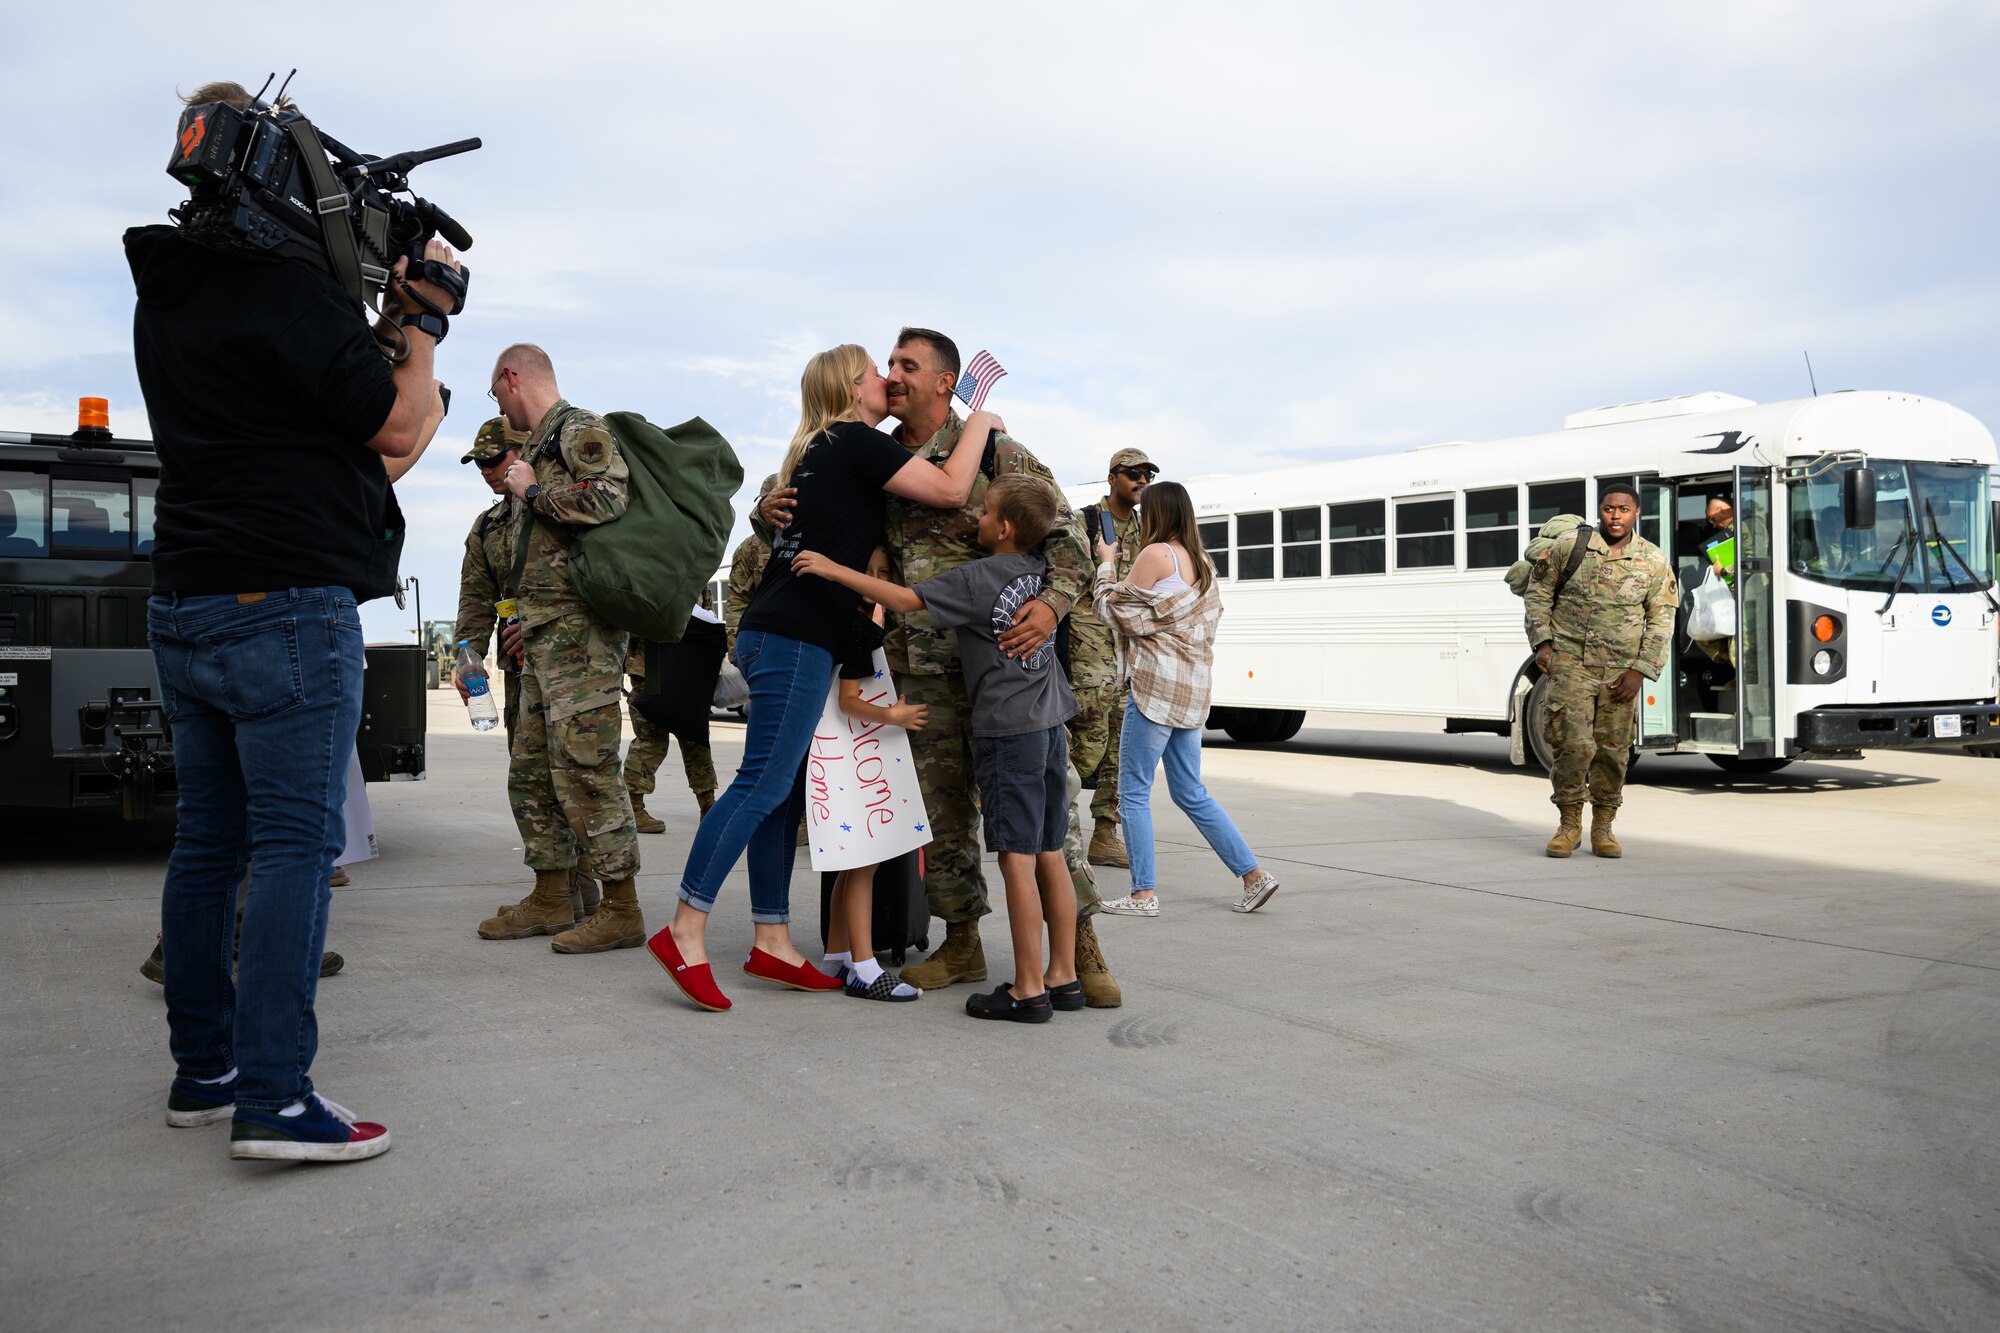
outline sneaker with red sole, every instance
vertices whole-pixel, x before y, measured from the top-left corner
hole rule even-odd
[[[789,964],[758,948],[753,946],[743,966],[744,972],[752,976],[797,990],[812,992],[833,992],[845,990],[845,983],[841,978],[828,976],[811,963]]]
[[[663,928],[647,941],[647,951],[688,999],[706,1010],[720,1012],[730,1009],[733,1005],[716,983],[710,965],[706,963],[691,965],[686,962],[672,936],[670,928]]]
[[[314,1093],[305,1098],[300,1114],[288,1116],[281,1113],[238,1106],[235,1111],[230,1150],[231,1158],[245,1160],[342,1162],[366,1159],[387,1152],[390,1146],[389,1130],[379,1123],[358,1121],[355,1113]]]

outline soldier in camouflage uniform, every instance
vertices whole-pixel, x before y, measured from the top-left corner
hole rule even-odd
[[[1082,598],[1069,614],[1069,679],[1080,709],[1067,723],[1071,760],[1078,774],[1086,778],[1095,773],[1096,784],[1091,803],[1093,828],[1087,858],[1093,864],[1120,867],[1130,864],[1118,827],[1118,754],[1127,689],[1120,686],[1116,645],[1111,630],[1094,616],[1089,598]],[[1110,514],[1116,536],[1118,579],[1126,577],[1140,549],[1138,504],[1143,491],[1159,470],[1141,450],[1130,448],[1119,450],[1109,461],[1107,494],[1083,514],[1087,540],[1097,541],[1096,514]]]
[[[773,527],[758,505],[753,503],[749,517],[752,532],[737,547],[732,555],[723,618],[727,635],[727,651],[733,661],[738,626],[761,579],[772,554]],[[759,488],[759,497],[768,496],[776,489],[778,477],[775,473],[767,477]]]
[[[623,777],[631,797],[635,824],[639,834],[663,834],[666,824],[645,809],[644,798],[656,790],[656,775],[667,754],[673,734],[635,710],[630,710],[633,738],[626,755]],[[688,785],[704,818],[714,801],[717,782],[710,745],[681,741],[682,764]],[[630,697],[637,699],[645,689],[645,667],[643,647],[636,639],[631,645],[625,670],[631,679]],[[698,603],[704,609],[713,612],[713,595],[706,584]]]
[[[925,991],[987,976],[977,919],[991,911],[980,865],[970,707],[953,631],[937,631],[922,611],[898,616],[884,649],[907,702],[928,707],[928,725],[909,737],[934,840],[925,847],[925,883],[931,911],[947,923],[947,939],[930,958],[902,970],[902,978]],[[978,543],[977,528],[986,485],[993,476],[1014,473],[1037,476],[1054,484],[1052,475],[1022,444],[1001,432],[991,436],[991,467],[983,464],[963,510],[943,511],[888,495],[885,543],[891,562],[890,581],[909,587],[988,554]],[[886,371],[890,413],[901,422],[893,436],[915,455],[942,466],[956,447],[964,422],[949,405],[960,362],[953,340],[931,330],[904,329]],[[1088,587],[1092,569],[1080,522],[1064,504],[1057,524],[1038,550],[1048,564],[1043,591],[1023,609],[1001,647],[1019,656],[1046,640]],[[1100,907],[1072,804],[1065,854],[1078,899],[1077,968],[1090,1007],[1116,1007],[1123,1001],[1089,919]],[[782,527],[789,490],[768,495],[763,507],[766,519]]]
[[[633,881],[640,864],[631,806],[620,772],[621,690],[628,635],[594,617],[569,578],[568,553],[574,527],[616,520],[628,505],[629,470],[604,419],[562,400],[551,364],[542,349],[519,343],[500,354],[492,388],[511,426],[532,431],[523,456],[503,474],[509,493],[524,505],[517,531],[518,599],[523,629],[523,689],[507,784],[528,865],[536,871],[536,889],[527,901],[479,925],[481,938],[506,940],[551,933],[558,953],[583,953],[638,946],[646,935]],[[587,922],[572,927],[567,888],[571,870],[580,860],[602,885],[602,905]]]
[[[1583,561],[1556,598],[1556,584],[1573,551],[1578,532],[1559,537],[1533,568],[1525,595],[1527,637],[1535,649],[1537,664],[1550,678],[1544,727],[1555,756],[1552,799],[1560,811],[1560,825],[1545,849],[1551,857],[1569,857],[1582,840],[1581,813],[1586,796],[1592,805],[1591,845],[1596,856],[1623,855],[1612,829],[1637,728],[1638,701],[1645,679],[1657,679],[1668,663],[1678,596],[1675,574],[1664,552],[1635,532],[1639,501],[1634,488],[1609,483],[1600,489],[1600,527],[1591,534]]]

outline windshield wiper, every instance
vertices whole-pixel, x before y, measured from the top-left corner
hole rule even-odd
[[[1887,598],[1878,610],[1877,615],[1886,613],[1901,590],[1911,561],[1915,554],[1918,544],[1915,540],[1915,528],[1906,527],[1891,550],[1892,557],[1896,546],[1908,545]]]
[[[1972,587],[1980,591],[1991,609],[2000,611],[2000,600],[1996,600],[1993,591],[1982,583],[1954,542],[1943,534],[1936,518],[1932,501],[1927,497],[1925,503],[1926,515],[1930,525],[1932,539],[1950,553],[1964,571]],[[1958,590],[1954,578],[1952,591]]]

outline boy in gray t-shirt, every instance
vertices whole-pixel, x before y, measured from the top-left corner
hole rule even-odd
[[[1014,613],[1041,590],[1045,563],[1034,552],[1056,521],[1060,497],[1040,478],[1014,475],[997,478],[985,489],[978,539],[993,554],[907,588],[874,578],[810,551],[794,557],[794,574],[812,574],[841,584],[895,612],[927,610],[935,626],[954,629],[971,705],[975,760],[987,849],[996,853],[1006,892],[1015,963],[1015,981],[967,1001],[967,1012],[975,1017],[1026,1022],[1047,1022],[1054,1008],[1081,1009],[1084,997],[1074,969],[1076,894],[1061,852],[1068,820],[1068,746],[1065,722],[1079,710],[1050,640],[1027,656],[1011,660],[998,648],[998,636],[1012,625]],[[1041,950],[1044,921],[1049,935],[1049,966],[1044,973]]]

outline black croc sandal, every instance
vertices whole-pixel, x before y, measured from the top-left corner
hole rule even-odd
[[[1003,985],[994,991],[986,994],[975,994],[966,1001],[966,1013],[976,1018],[1027,1023],[1042,1023],[1050,1021],[1053,1015],[1052,1001],[1047,991],[1028,1000],[1018,1000],[1013,996],[1010,985]]]
[[[1086,1003],[1081,979],[1061,985],[1047,987],[1047,993],[1054,1009],[1060,1011],[1075,1011],[1082,1010]]]
[[[891,1002],[908,1002],[920,999],[923,993],[919,987],[909,986],[914,994],[898,995],[893,992],[902,982],[898,975],[885,970],[872,983],[862,984],[858,975],[849,969],[844,989],[848,997]]]

